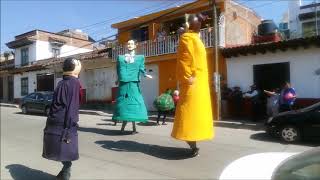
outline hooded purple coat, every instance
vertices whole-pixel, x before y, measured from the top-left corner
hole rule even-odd
[[[81,87],[80,82],[77,78],[70,76],[64,76],[62,81],[59,82],[54,92],[52,104],[50,108],[50,112],[46,122],[46,126],[44,130],[43,149],[43,157],[47,159],[58,161],[73,161],[79,159],[78,146],[78,136],[77,132],[79,117],[79,110],[81,95]],[[63,139],[67,139],[71,141],[67,144]]]

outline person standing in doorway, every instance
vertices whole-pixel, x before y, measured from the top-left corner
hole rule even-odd
[[[128,40],[127,46],[129,53],[124,55],[119,55],[117,59],[117,67],[118,81],[119,85],[118,92],[114,114],[112,119],[115,121],[122,121],[121,131],[123,134],[127,122],[132,122],[133,128],[133,134],[137,133],[136,128],[135,122],[146,122],[148,119],[146,107],[144,101],[139,84],[140,84],[140,74],[142,74],[148,78],[152,78],[152,76],[146,74],[144,62],[146,61],[143,55],[136,55],[135,53],[136,45],[134,40]]]
[[[69,180],[71,173],[71,169],[72,161],[79,159],[78,146],[78,137],[77,132],[79,117],[79,108],[81,100],[81,85],[78,79],[79,74],[81,69],[81,65],[80,61],[73,58],[67,58],[63,64],[63,80],[59,82],[54,92],[52,103],[44,131],[43,146],[43,152],[42,156],[47,159],[62,162],[63,167],[59,174],[55,177],[60,180]]]
[[[290,83],[289,82],[285,82],[281,91],[280,96],[280,112],[291,111],[293,106],[296,99],[296,92],[294,88],[292,88]]]
[[[269,96],[267,102],[267,115],[270,117],[272,117],[278,114],[279,112],[279,99],[280,95],[279,93],[279,89],[275,89],[271,91],[264,90],[265,93]]]
[[[206,50],[204,45],[200,38],[199,34],[202,22],[206,19],[200,14],[194,15],[195,14],[189,16],[188,21],[190,26],[188,31],[182,35],[181,35],[178,49],[177,58],[176,75],[179,83],[180,97],[179,102],[176,109],[173,129],[171,135],[173,138],[187,142],[191,149],[191,156],[197,156],[199,152],[199,148],[196,146],[198,141],[208,140],[212,139],[214,135],[212,110],[211,103],[211,97],[209,83],[209,75],[208,71]]]
[[[262,105],[261,100],[260,93],[257,88],[256,85],[254,85],[250,86],[251,89],[243,95],[244,98],[248,98],[251,102],[252,114],[252,119],[253,121],[257,121],[260,117],[261,115],[261,111]]]

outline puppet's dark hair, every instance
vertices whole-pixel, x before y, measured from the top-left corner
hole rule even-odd
[[[69,71],[73,71],[75,69],[76,65],[76,64],[78,60],[74,58],[67,58],[64,60],[63,67],[63,71],[65,72]]]

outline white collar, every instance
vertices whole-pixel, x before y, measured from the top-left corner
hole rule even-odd
[[[128,63],[134,63],[134,61],[135,51],[130,51],[130,53],[129,54],[125,54],[125,61]]]

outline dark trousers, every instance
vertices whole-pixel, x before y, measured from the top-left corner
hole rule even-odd
[[[163,122],[161,123],[165,124],[165,120],[167,115],[167,112],[163,111],[158,111],[158,115],[157,122],[158,125],[161,117],[162,114],[163,116]]]
[[[254,121],[258,121],[260,119],[261,115],[261,108],[262,110],[261,106],[263,106],[259,103],[252,103],[252,120]]]
[[[125,127],[126,126],[128,122],[127,121],[123,121],[122,124],[121,131],[124,131]],[[132,121],[133,131],[134,132],[136,132],[136,125],[134,121]]]
[[[72,162],[70,161],[64,161],[62,162],[63,166],[62,170],[67,170],[71,168],[72,164]]]

